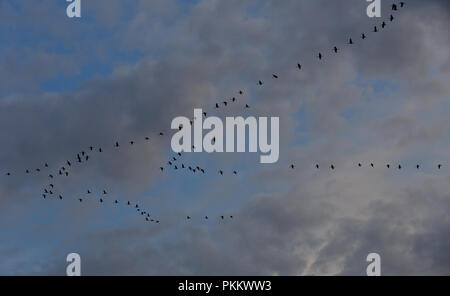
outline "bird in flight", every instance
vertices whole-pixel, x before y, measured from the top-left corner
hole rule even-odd
[[[301,65],[301,64],[297,63],[297,67],[300,71],[302,66]]]
[[[335,168],[333,164],[329,167],[333,170],[335,169]]]
[[[375,25],[373,33],[374,32],[378,32],[378,30],[376,26]]]
[[[278,75],[274,74],[272,74],[273,78],[278,79],[279,78]]]
[[[263,83],[260,79],[258,82],[259,85],[263,85]]]
[[[292,169],[294,169],[294,164],[291,164],[290,167]]]
[[[319,51],[318,57],[320,61],[322,59],[322,55]]]
[[[338,52],[338,48],[335,46],[334,46],[333,50],[336,54]]]
[[[366,38],[366,35],[363,33],[362,32],[361,38],[364,39]]]
[[[438,164],[438,169],[441,169],[442,165],[440,164]]]
[[[349,44],[353,44],[353,41],[351,37],[349,40]]]
[[[392,22],[394,19],[393,15],[390,15],[390,21]]]
[[[381,27],[384,28],[385,28],[386,24],[383,20]]]
[[[397,9],[397,5],[396,4],[392,4],[392,11],[396,11]]]
[[[219,174],[223,175],[223,171],[221,170],[219,170]]]

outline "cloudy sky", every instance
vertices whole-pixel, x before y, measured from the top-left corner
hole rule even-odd
[[[82,19],[70,19],[65,15],[66,2],[53,0],[0,0],[0,275],[65,275],[67,253],[80,253],[83,275],[365,275],[367,253],[380,253],[382,275],[450,275],[450,136],[450,78],[450,6],[448,0],[409,0],[389,23],[391,1],[382,0],[382,19],[368,19],[365,0],[222,0],[82,0]],[[260,164],[257,153],[186,153],[177,161],[206,168],[204,176],[171,168],[165,164],[174,155],[170,147],[170,121],[177,116],[193,116],[193,108],[201,108],[216,116],[280,116],[280,158],[276,164]],[[71,166],[69,177],[55,176],[68,159],[74,163],[79,151],[89,152],[89,162]],[[147,223],[126,201],[138,204],[162,223]],[[43,199],[41,193],[52,182],[56,193],[65,197]],[[236,97],[236,102],[214,111],[214,104]],[[387,27],[377,33],[370,32],[384,20]],[[90,145],[104,149],[102,153],[87,150]],[[122,144],[119,150],[112,147],[117,140]],[[316,58],[319,52],[325,54],[322,62]],[[363,42],[359,36],[364,32],[369,36]],[[331,53],[334,45],[340,49],[338,54]],[[387,163],[404,169],[385,168]],[[346,44],[351,36],[356,44]],[[233,214],[234,219],[219,219]],[[50,172],[56,177],[49,181]]]

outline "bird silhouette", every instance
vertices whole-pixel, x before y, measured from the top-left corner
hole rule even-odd
[[[128,142],[131,144],[129,145],[133,145],[135,142],[133,141]]]
[[[419,163],[418,165],[417,163],[416,168],[419,169],[420,167]]]
[[[361,38],[364,39],[366,38],[366,35],[363,33],[362,32]]]
[[[103,190],[103,194],[106,195],[107,194],[106,190]]]
[[[302,67],[301,64],[297,63],[297,67],[300,71]]]
[[[394,16],[392,15],[390,15],[390,21],[392,22],[394,20]]]
[[[243,91],[240,90],[239,93],[241,96],[243,93]]]
[[[236,175],[237,175],[237,171],[233,171],[233,174]]]
[[[58,196],[61,201],[63,199],[62,195],[60,195]]]
[[[334,46],[333,50],[336,54],[338,52],[338,48],[335,46]]]
[[[162,136],[165,134],[162,132],[160,132],[159,135]]]
[[[145,137],[145,141],[146,139],[147,141],[151,139],[149,137]]]
[[[357,164],[359,165],[357,166],[362,167],[362,164],[360,163]]]
[[[294,169],[294,164],[291,164],[290,167],[292,169]]]
[[[82,198],[79,198],[79,201],[82,202]]]
[[[317,164],[315,165],[316,169],[319,169],[319,164]]]
[[[378,30],[376,26],[375,25],[373,32],[378,32]]]
[[[237,101],[236,100],[236,98],[234,97],[230,100],[233,102]]]
[[[400,165],[398,165],[398,169],[401,170],[402,168],[402,166]]]
[[[353,44],[353,41],[351,37],[349,40],[349,43],[347,44]]]
[[[70,166],[71,166],[71,165],[70,161],[67,161],[67,165]]]
[[[438,169],[441,169],[442,165],[440,164],[438,164]]]
[[[405,4],[404,2],[400,2],[400,7],[403,8]]]
[[[272,74],[273,78],[278,79],[279,78],[278,75],[274,74]]]
[[[319,51],[318,57],[320,61],[322,59],[322,55]]]
[[[245,108],[250,108],[248,104],[247,105],[246,103]]]
[[[258,83],[260,86],[264,84],[263,83],[260,79],[258,82]]]
[[[335,168],[333,164],[329,167],[333,170],[335,169]]]
[[[383,20],[381,27],[384,28],[386,27],[386,24]]]
[[[50,166],[46,163],[45,162],[44,167],[48,168]]]
[[[53,178],[53,175],[51,174],[49,174],[49,178]]]
[[[373,169],[374,165],[372,162],[370,165]]]
[[[87,190],[87,194],[91,194],[91,191],[89,190]]]
[[[95,147],[91,146],[88,148],[92,151],[94,148]]]
[[[386,168],[390,168],[390,165],[389,164],[385,165],[388,167]]]
[[[187,221],[188,220],[192,218],[189,216],[186,217]]]
[[[392,4],[392,9],[391,7],[392,11],[397,11],[397,5],[396,4]]]
[[[219,170],[219,174],[223,175],[223,171],[221,170]]]
[[[102,148],[100,148],[98,150],[100,154],[102,152]]]
[[[119,143],[117,141],[115,144],[115,147],[119,147]]]
[[[219,108],[219,104],[217,102],[215,107],[218,108]]]
[[[160,170],[163,171],[165,169],[162,167],[160,167]]]

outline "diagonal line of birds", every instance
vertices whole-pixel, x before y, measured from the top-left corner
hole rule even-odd
[[[69,160],[54,173],[49,173],[48,178],[51,183],[44,188],[42,195],[44,199],[51,197],[55,197],[63,201],[63,193],[56,193],[56,187],[52,181],[57,177],[69,177],[71,168],[76,164],[86,163],[91,159],[91,155],[95,153],[103,153],[105,148],[99,147],[89,146],[86,151],[82,151],[77,154],[75,159],[71,161]],[[159,168],[162,173],[165,169],[165,166],[171,167],[175,170],[185,170],[199,174],[207,174],[207,169],[196,165],[189,165],[181,162],[182,153],[178,153],[168,159],[167,163]],[[153,218],[148,210],[142,208],[136,203],[126,202],[122,202],[116,199],[112,202],[116,205],[123,204],[129,207],[134,207],[139,215],[144,217],[145,221],[152,222],[159,224],[160,220]],[[213,109],[216,110],[226,108],[238,102],[237,96],[233,96],[231,99],[227,99],[220,102],[216,102]],[[372,33],[378,33],[387,26],[387,22],[392,22],[396,19],[392,13],[387,20],[383,22],[378,26],[373,27]],[[338,169],[334,163],[322,165],[316,162],[312,167],[318,170],[325,168],[333,171]],[[387,163],[379,166],[389,169],[391,168],[401,170],[407,167],[403,164],[393,164]],[[101,193],[101,197],[98,197],[98,202],[102,204],[108,200],[106,197],[109,192],[104,188]],[[227,172],[220,168],[216,173],[223,177],[225,174],[238,175],[238,171],[234,170]],[[406,4],[403,1],[398,4],[392,4],[391,11],[397,11],[399,7],[403,8]],[[40,174],[44,169],[49,171],[49,163],[44,163],[43,168],[37,168],[33,171]],[[342,49],[334,45],[331,50],[331,54],[337,55]],[[325,54],[319,51],[316,57],[320,61],[324,60]],[[233,219],[234,215],[220,215],[218,218],[223,220],[227,218]],[[279,73],[272,73],[271,79],[276,80],[280,79]],[[346,44],[350,46],[356,44],[351,36]],[[122,144],[115,140],[113,147],[118,150]],[[263,87],[265,84],[263,80],[257,80],[257,86]],[[302,69],[302,63],[296,63],[296,67],[300,72]],[[365,165],[356,162],[355,166],[360,169]],[[364,41],[368,36],[363,32],[360,37]],[[288,167],[293,170],[297,167],[293,162]],[[93,195],[91,190],[87,189],[85,194],[89,196]],[[132,146],[136,144],[135,140],[131,140],[127,144]],[[243,103],[244,109],[249,109],[250,107],[248,103]],[[26,168],[25,174],[31,174],[33,170]],[[165,133],[162,131],[158,133],[158,137],[164,137]],[[422,165],[416,164],[414,169],[420,170]],[[238,93],[241,98],[244,94],[243,90],[239,90]],[[146,136],[143,141],[150,142],[150,137]],[[374,163],[369,163],[368,166],[372,168],[376,167]],[[193,216],[186,216],[186,220],[192,220]],[[206,117],[209,111],[203,111],[203,116]],[[12,172],[8,171],[5,176],[12,176]],[[83,204],[84,198],[78,198],[79,202]],[[442,167],[440,163],[436,166],[439,171]],[[205,216],[201,219],[207,220],[212,217]],[[195,118],[191,118],[190,124],[192,125]],[[179,131],[184,127],[180,126]]]

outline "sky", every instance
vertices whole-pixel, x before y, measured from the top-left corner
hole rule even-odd
[[[67,18],[65,0],[0,0],[0,263],[0,275],[65,275],[67,253],[80,253],[83,275],[365,275],[368,253],[380,253],[382,275],[450,275],[450,167],[449,138],[450,82],[450,2],[445,0],[408,0],[389,22],[391,1],[382,0],[382,18],[367,18],[366,0],[226,0],[128,0],[82,0],[82,18]],[[280,118],[280,158],[275,164],[260,164],[258,153],[185,153],[176,161],[206,169],[205,174],[173,169],[166,162],[175,155],[170,145],[172,119],[177,116],[192,117],[194,108],[202,108],[213,116],[267,116]],[[147,222],[127,201],[149,212],[160,224]],[[68,177],[58,177],[58,170],[69,160],[73,163]],[[43,200],[42,193],[52,182],[56,196],[62,194],[63,200],[51,196]],[[76,155],[83,150],[91,156],[88,161],[76,165]],[[216,110],[214,105],[234,97],[238,100]],[[104,151],[89,151],[91,145]],[[379,33],[371,32],[376,24]],[[120,150],[113,146],[120,141]],[[349,37],[355,44],[347,45]]]

